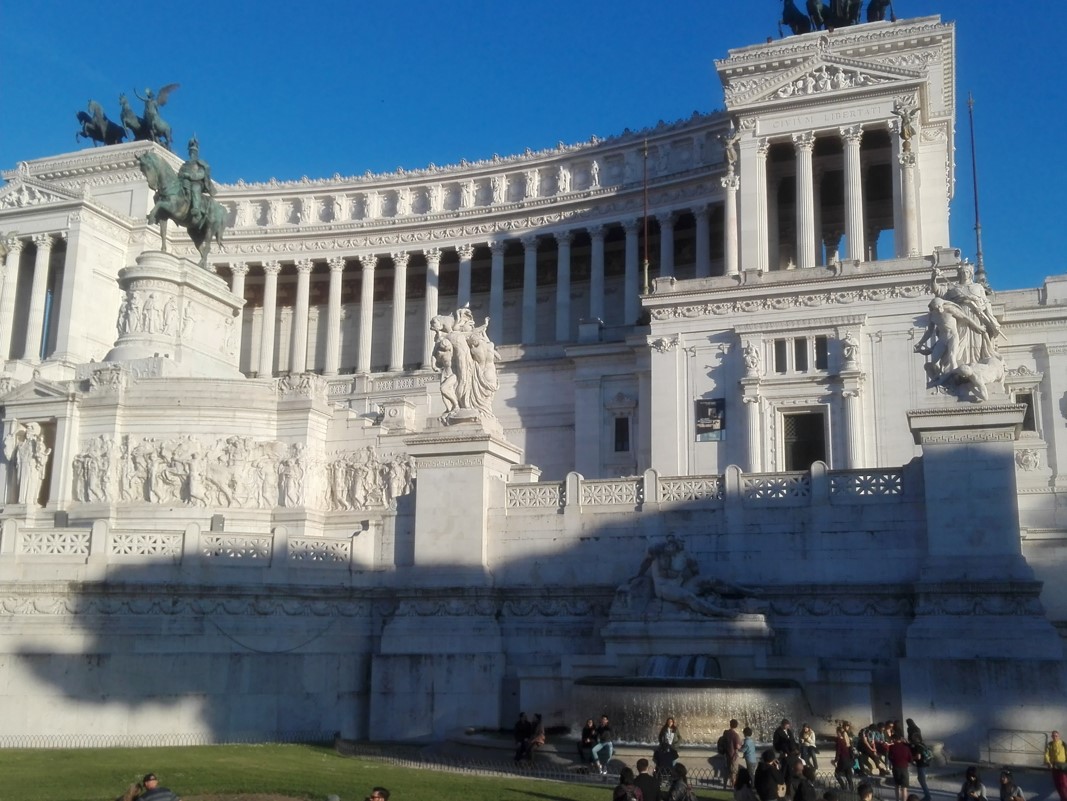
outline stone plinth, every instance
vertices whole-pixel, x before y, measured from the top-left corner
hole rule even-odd
[[[416,459],[417,477],[413,577],[419,584],[464,585],[487,578],[488,510],[503,506],[505,485],[512,467],[522,461],[522,452],[497,434],[487,431],[479,422],[452,424],[405,440],[408,453]]]
[[[138,256],[136,266],[124,268],[119,274],[119,282],[126,294],[118,314],[118,339],[103,361],[126,364],[135,374],[147,376],[168,376],[242,378],[238,365],[242,300],[231,293],[222,280],[200,268],[191,261],[158,251],[147,251]],[[108,318],[109,310],[101,310],[101,314]]]

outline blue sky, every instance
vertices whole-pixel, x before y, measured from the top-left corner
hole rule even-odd
[[[733,48],[777,37],[778,0],[645,0],[543,0],[525,3],[466,0],[363,2],[352,0],[148,3],[113,0],[97,4],[67,0],[0,0],[0,101],[5,112],[0,142],[0,169],[11,169],[19,161],[75,150],[76,113],[93,97],[117,120],[119,93],[180,82],[163,112],[182,147],[194,131],[217,179],[227,182],[359,174],[471,160],[609,135],[720,108],[723,96],[712,62]],[[1067,175],[1060,149],[1064,124],[1061,24],[1050,0],[1016,6],[970,0],[894,0],[898,18],[938,14],[957,23],[957,194],[952,213],[953,243],[973,258],[974,245],[967,93],[974,92],[985,259],[995,289],[1035,286],[1047,275],[1067,271],[1062,240],[1063,203],[1059,196]]]

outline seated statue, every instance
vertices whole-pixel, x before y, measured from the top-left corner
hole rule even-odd
[[[627,600],[640,593],[643,585],[646,590],[650,582],[653,597],[661,601],[671,603],[700,615],[719,617],[733,617],[745,610],[736,602],[760,596],[760,590],[733,584],[722,580],[700,578],[697,561],[685,552],[683,542],[672,533],[664,542],[649,547],[637,575],[618,590]]]

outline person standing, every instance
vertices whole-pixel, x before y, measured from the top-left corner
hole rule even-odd
[[[785,779],[781,771],[774,750],[768,750],[764,753],[755,773],[753,782],[756,793],[760,801],[776,801],[779,797],[779,786],[784,787]]]
[[[179,797],[168,788],[160,786],[158,779],[154,773],[147,773],[142,780],[142,784],[145,789],[144,793],[138,797],[138,801],[181,801]]]
[[[726,773],[724,780],[724,786],[728,788],[734,788],[741,759],[742,739],[739,729],[739,720],[731,719],[729,723],[729,728],[723,734],[725,747]]]
[[[656,775],[662,775],[669,774],[670,770],[679,757],[676,747],[680,742],[680,734],[674,718],[668,717],[658,733],[657,742],[657,748],[653,755],[653,759],[656,769]]]
[[[620,771],[620,776],[619,783],[614,789],[612,797],[613,801],[644,801],[643,791],[635,784],[635,775],[632,769],[628,767],[623,767]]]
[[[847,724],[843,724],[836,729],[835,748],[835,778],[840,788],[848,789],[851,793],[854,789],[854,761],[852,741]]]
[[[637,773],[634,779],[634,783],[640,790],[645,801],[660,801],[660,780],[651,773],[649,760],[645,758],[637,759],[636,765]]]
[[[912,758],[916,768],[918,782],[923,791],[923,797],[920,801],[932,801],[927,781],[926,772],[932,763],[932,751],[923,740],[921,731],[913,719],[909,718],[905,720],[907,728],[907,740],[912,749]]]
[[[756,744],[752,737],[753,731],[751,727],[746,726],[743,730],[744,738],[742,744],[741,752],[746,764],[747,769],[750,777],[754,777],[756,770],[759,758],[757,753]]]
[[[1045,765],[1051,769],[1053,785],[1061,801],[1067,801],[1067,749],[1058,731],[1052,731],[1050,742],[1045,751],[1044,760]]]
[[[794,733],[791,727],[791,722],[787,719],[783,719],[780,725],[774,732],[772,738],[773,749],[777,752],[780,763],[784,764],[792,750],[798,746]]]
[[[886,753],[891,768],[898,801],[906,801],[908,787],[910,786],[910,765],[913,758],[912,746],[907,743],[899,732],[894,732],[892,739]]]
[[[679,762],[674,765],[672,769],[673,779],[668,792],[667,801],[696,801],[687,779],[687,770],[685,765]]]

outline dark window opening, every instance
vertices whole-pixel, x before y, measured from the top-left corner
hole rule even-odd
[[[787,363],[787,343],[785,339],[778,339],[774,341],[774,368],[776,373],[785,374],[788,368]]]
[[[828,370],[828,337],[824,336],[816,336],[814,341],[815,347],[815,370]]]
[[[1026,407],[1022,424],[1022,430],[1025,431],[1037,432],[1036,415],[1034,405],[1034,397],[1032,392],[1019,392],[1015,394],[1015,403],[1020,404],[1024,404]]]
[[[794,340],[794,369],[798,372],[806,372],[808,368],[807,338],[799,338]]]
[[[783,422],[783,440],[786,471],[807,471],[815,460],[826,462],[824,415],[821,411],[785,415]]]
[[[616,417],[614,421],[614,451],[618,453],[630,452],[630,417]]]

